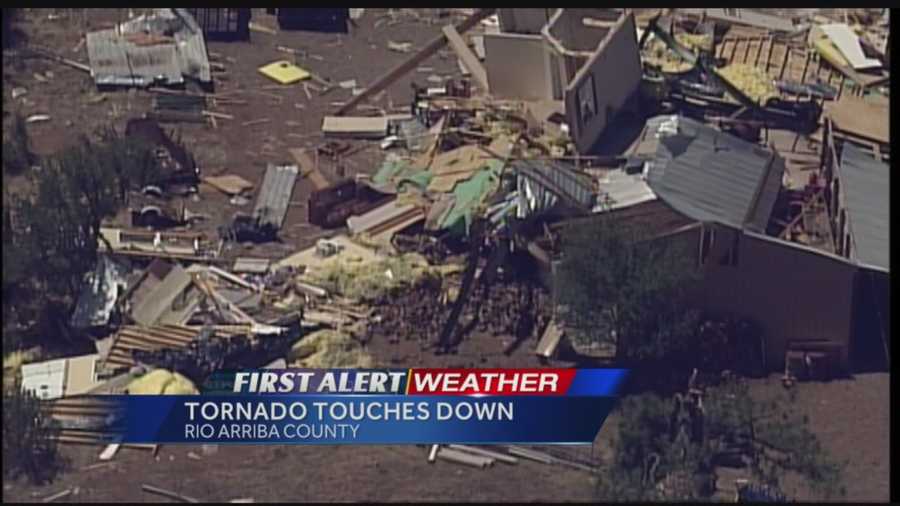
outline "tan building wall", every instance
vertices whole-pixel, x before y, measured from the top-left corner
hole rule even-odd
[[[856,267],[837,257],[754,233],[744,232],[737,238],[737,231],[725,227],[715,226],[713,244],[704,266],[705,275],[701,295],[703,307],[712,312],[719,312],[750,318],[760,325],[766,339],[767,368],[780,371],[784,367],[785,353],[789,344],[795,341],[828,341],[842,346],[841,361],[846,366],[852,330],[854,282]],[[731,249],[736,249],[738,257],[728,256]]]

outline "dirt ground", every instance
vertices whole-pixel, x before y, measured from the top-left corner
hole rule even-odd
[[[70,469],[49,486],[35,487],[19,483],[4,483],[3,501],[34,501],[70,487],[78,490],[66,499],[75,502],[157,501],[161,499],[141,492],[142,483],[170,489],[206,501],[226,501],[249,496],[258,501],[593,501],[593,478],[583,471],[526,461],[512,467],[501,463],[483,471],[441,462],[427,464],[425,448],[412,446],[220,446],[216,455],[190,459],[188,452],[201,453],[198,447],[164,446],[155,460],[146,450],[122,450],[109,466],[83,470],[97,461],[100,447],[65,447],[64,454],[71,460]],[[284,32],[275,35],[253,32],[251,43],[208,42],[209,51],[228,68],[216,88],[216,93],[240,91],[232,96],[250,102],[246,105],[228,105],[213,110],[235,116],[233,120],[218,119],[218,128],[184,123],[178,128],[197,158],[204,175],[238,174],[259,186],[267,163],[293,162],[286,149],[316,145],[322,117],[332,109],[329,102],[349,100],[351,91],[340,89],[308,100],[301,85],[279,87],[257,72],[258,66],[292,56],[275,50],[276,45],[305,50],[322,58],[298,59],[297,64],[336,82],[355,78],[361,88],[410,55],[388,51],[387,41],[410,41],[416,49],[439,33],[439,26],[452,21],[447,17],[434,24],[411,21],[374,27],[386,10],[368,9],[351,34]],[[835,382],[798,385],[800,409],[809,416],[812,427],[835,457],[850,461],[845,476],[849,501],[885,501],[889,491],[889,374],[872,374]],[[4,57],[3,74],[4,127],[10,112],[18,108],[25,114],[50,114],[52,120],[28,125],[37,153],[51,154],[99,126],[112,123],[122,132],[126,120],[150,110],[152,95],[144,90],[98,93],[88,74],[48,60],[28,59],[17,65]],[[411,341],[370,343],[369,349],[379,365],[431,367],[536,367],[533,338],[508,356],[503,353],[507,339],[475,335],[464,340],[456,354],[437,356]],[[31,10],[27,11],[19,25],[30,41],[86,64],[84,45],[74,52],[84,31],[106,27],[119,18],[119,10],[99,9],[84,20],[81,9]],[[305,201],[311,189],[310,181],[299,180],[282,234],[285,243],[254,247],[249,254],[277,258],[312,244],[323,232],[306,223]],[[408,108],[412,78],[425,85],[430,74],[458,75],[456,58],[436,55],[420,65],[434,71],[411,73],[394,84],[377,104],[388,111]],[[211,231],[238,210],[218,191],[201,188],[200,200],[187,203],[191,211],[211,214],[211,220],[199,228]],[[351,157],[347,173],[376,171],[382,152],[376,145]],[[615,430],[615,413],[598,434],[594,455],[604,457]],[[783,388],[776,378],[754,382],[754,394],[762,395]],[[275,28],[273,17],[256,8],[253,22]],[[27,94],[12,103],[12,87],[26,87]],[[321,170],[330,181],[338,179],[325,159]],[[242,123],[262,118],[269,122],[243,128]],[[3,178],[8,191],[21,183]],[[591,454],[591,448],[566,449]],[[813,498],[797,489],[798,498]],[[34,78],[39,72],[46,82]]]

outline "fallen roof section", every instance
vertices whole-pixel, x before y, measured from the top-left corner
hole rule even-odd
[[[260,222],[260,226],[269,223],[277,229],[280,229],[286,216],[299,170],[296,165],[273,165],[269,164],[256,203],[253,214]]]
[[[175,265],[168,273],[165,278],[134,306],[131,312],[131,317],[138,323],[145,326],[154,325],[170,311],[175,301],[192,283],[192,276],[179,266]]]
[[[765,231],[780,187],[784,170],[784,161],[777,154],[691,119],[674,115],[653,117],[649,120],[646,128],[655,133],[656,153],[648,163],[647,181],[651,189],[662,199],[676,210],[695,220],[723,223],[758,232]]]
[[[844,143],[839,170],[853,245],[851,257],[860,263],[890,273],[890,211],[889,166],[874,159],[850,143]]]

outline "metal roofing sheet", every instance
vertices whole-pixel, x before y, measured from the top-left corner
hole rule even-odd
[[[256,201],[256,205],[253,214],[260,218],[261,222],[273,224],[276,228],[280,229],[285,218],[299,170],[296,165],[269,165]]]
[[[593,209],[595,202],[595,192],[589,178],[579,174],[569,165],[553,161],[545,162],[538,162],[522,160],[514,163],[513,168],[522,176],[526,177],[552,193],[565,200],[571,205],[589,211]]]
[[[146,46],[138,46],[127,40],[113,29],[86,33],[86,44],[93,78],[97,84],[114,84],[146,86],[158,80],[168,84],[181,84],[183,80],[175,44],[161,44]]]
[[[851,255],[862,264],[890,271],[890,239],[889,166],[876,160],[851,144],[845,142],[839,169],[853,244]]]
[[[712,128],[691,119],[678,116],[664,116],[648,121],[648,128],[661,133],[655,157],[648,163],[647,182],[654,192],[676,210],[695,220],[720,222],[756,231],[764,231],[783,175],[784,164],[773,160],[773,153],[758,146]]]
[[[184,9],[155,9],[152,15],[139,17],[123,23],[117,28],[91,32],[86,35],[86,43],[92,74],[97,84],[147,86],[156,81],[171,85],[184,83],[184,75],[209,83],[212,77],[202,30],[190,14]],[[135,34],[159,35],[169,37],[168,41],[149,44],[132,41]]]

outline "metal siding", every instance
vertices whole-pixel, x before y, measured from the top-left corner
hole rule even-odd
[[[890,271],[890,241],[889,166],[874,159],[850,143],[844,143],[841,163],[838,167],[842,193],[847,210],[847,217],[854,243],[851,255],[861,263]]]
[[[179,84],[183,82],[174,44],[147,46],[136,46],[117,34],[114,29],[87,33],[86,44],[93,78],[97,84],[132,84],[142,86],[151,84],[153,80],[160,78],[168,84]]]
[[[276,228],[280,229],[284,221],[291,198],[298,173],[298,167],[294,165],[269,165],[257,199],[253,214],[258,217],[264,222],[272,223]]]

